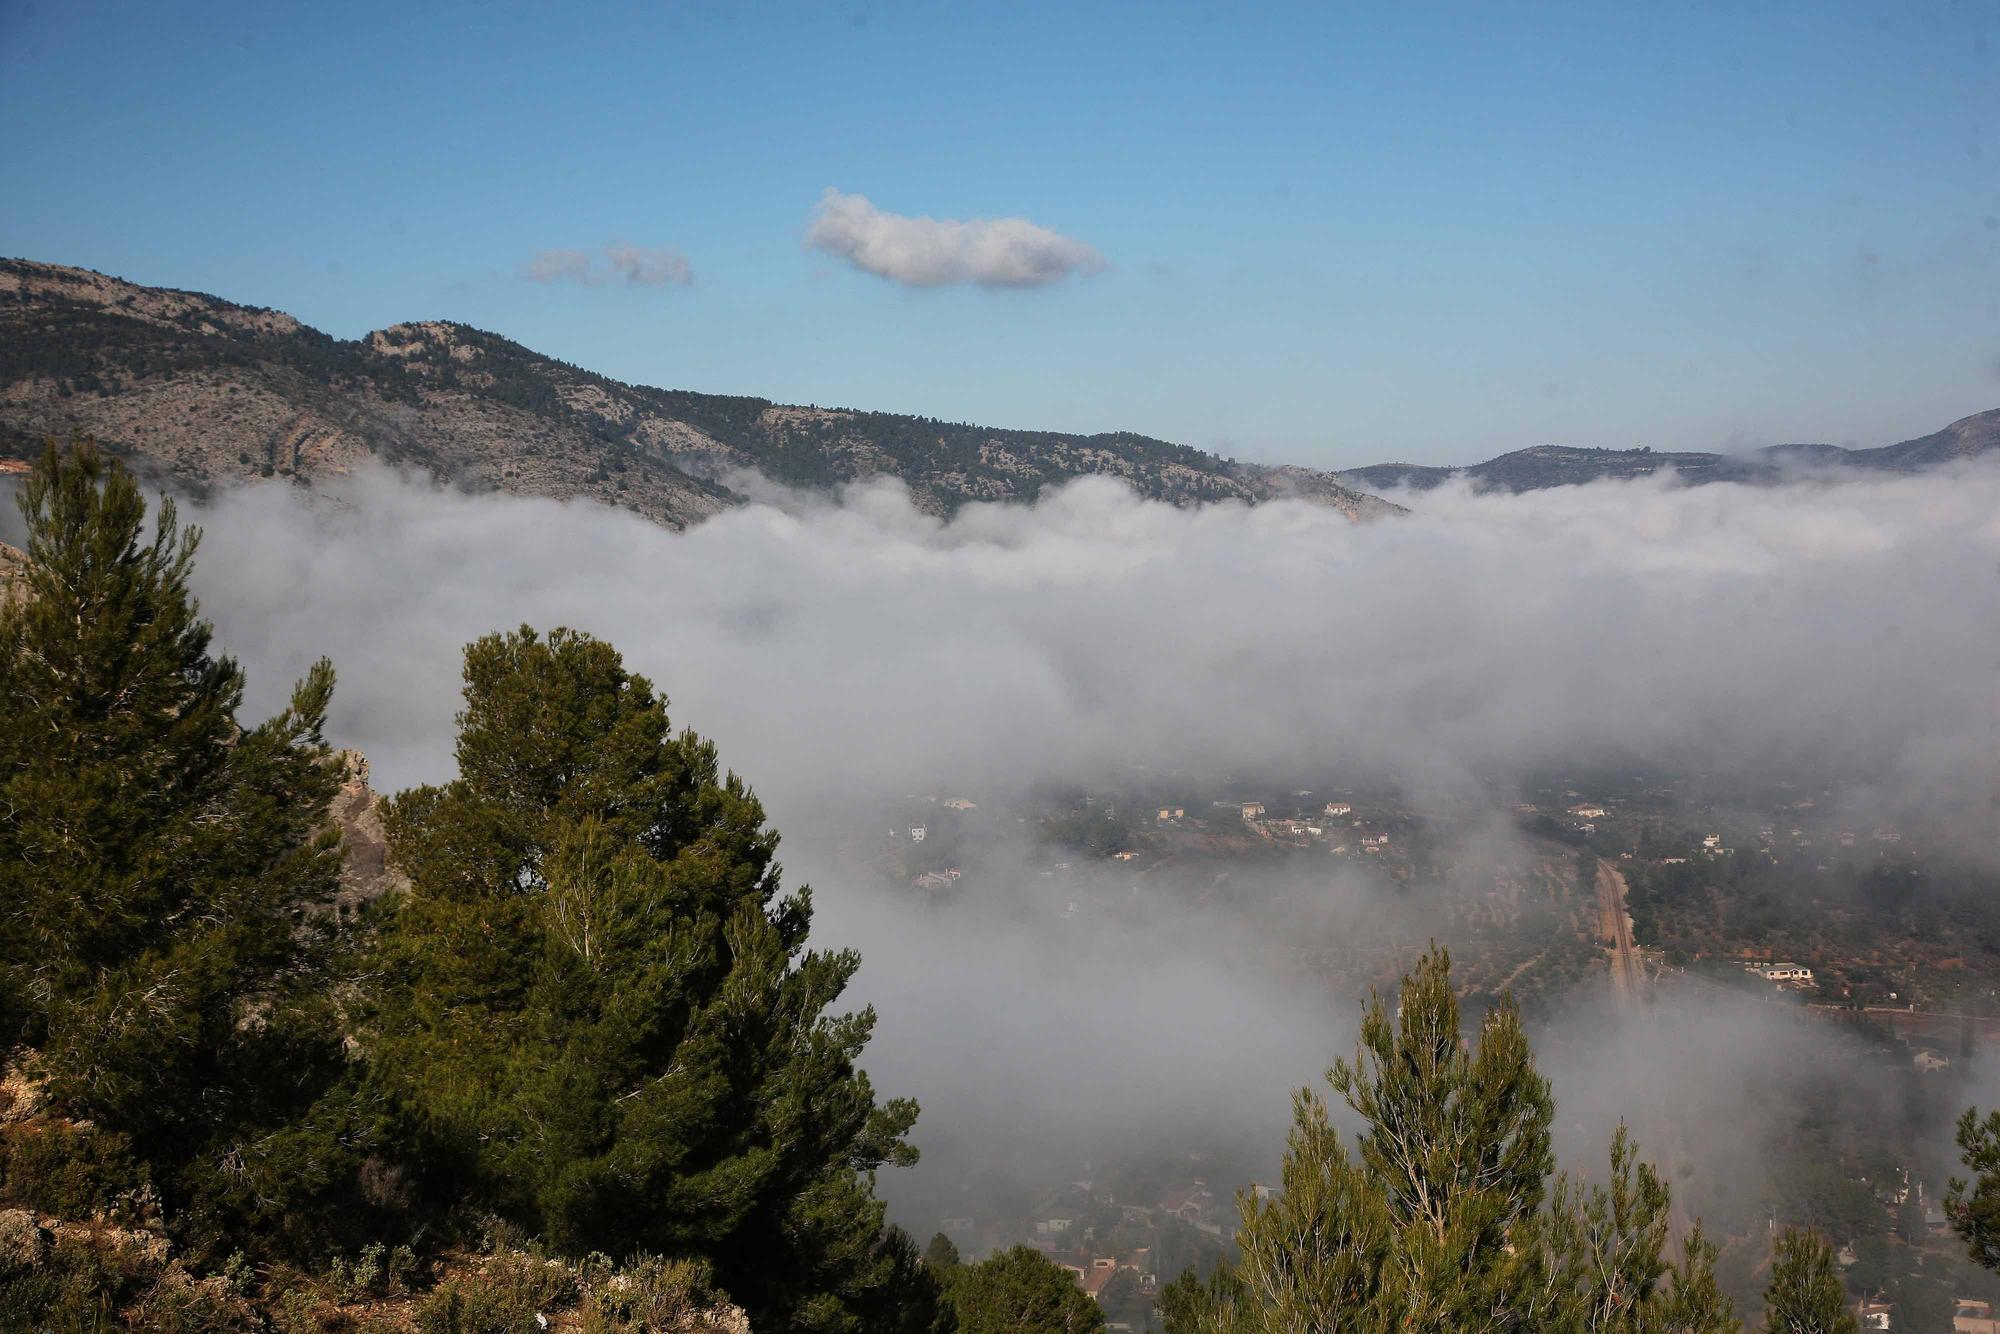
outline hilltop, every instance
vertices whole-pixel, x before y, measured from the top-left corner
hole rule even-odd
[[[394,324],[351,341],[334,338],[285,313],[190,291],[142,286],[81,268],[0,258],[0,460],[32,457],[46,437],[86,432],[156,481],[191,489],[265,477],[304,482],[344,474],[368,459],[422,471],[466,490],[598,499],[679,529],[740,502],[747,473],[814,491],[883,475],[902,479],[920,509],[945,515],[972,501],[1031,501],[1043,487],[1090,474],[1121,478],[1144,496],[1180,505],[1303,497],[1359,519],[1397,510],[1370,492],[1401,488],[1423,491],[1462,476],[1479,488],[1518,492],[1671,470],[1682,482],[1775,482],[1805,470],[1911,472],[2000,449],[2000,408],[1965,418],[1929,435],[1874,449],[1786,443],[1742,455],[1538,445],[1464,467],[1387,463],[1335,472],[1242,462],[1134,433],[1083,434],[992,428],[915,416],[630,385],[544,355],[500,335],[441,319]]]
[[[1606,479],[1631,478],[1669,470],[1685,483],[1721,482],[1773,483],[1806,471],[1915,472],[2000,449],[2000,408],[1966,417],[1932,434],[1873,449],[1849,449],[1829,444],[1784,444],[1740,455],[1699,452],[1666,452],[1642,448],[1621,450],[1537,445],[1465,467],[1388,463],[1341,471],[1334,475],[1347,485],[1374,490],[1396,489],[1429,490],[1459,476],[1468,480],[1478,489],[1520,492]]]
[[[1130,432],[1092,435],[988,428],[920,417],[629,385],[543,355],[501,336],[447,320],[396,324],[351,341],[331,337],[286,314],[192,292],[141,286],[81,268],[0,259],[0,453],[25,458],[47,437],[81,430],[159,481],[193,487],[269,476],[305,482],[346,472],[368,459],[424,470],[459,487],[561,498],[590,497],[681,528],[742,500],[734,484],[747,469],[792,486],[819,489],[882,475],[903,479],[919,508],[945,515],[972,501],[1031,501],[1042,487],[1089,474],[1123,478],[1144,496],[1180,504],[1302,496],[1359,519],[1396,508],[1311,468],[1254,466]]]

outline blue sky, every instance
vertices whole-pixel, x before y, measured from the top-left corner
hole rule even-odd
[[[418,317],[460,319],[593,369],[643,383],[1062,430],[1133,429],[1249,458],[1344,466],[1389,459],[1459,462],[1534,443],[1709,449],[1797,440],[1882,444],[2000,404],[2000,4],[1848,4],[1221,6],[180,4],[0,0],[0,250],[281,308],[341,337]],[[1027,220],[1103,258],[1039,286],[912,285],[805,242],[829,188],[899,216]],[[522,269],[544,251],[583,251],[597,276],[613,243],[684,257],[692,282],[531,282]]]

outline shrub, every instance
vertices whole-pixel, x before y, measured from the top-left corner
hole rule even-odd
[[[22,1222],[33,1228],[32,1219],[10,1210],[6,1227],[15,1243],[12,1266],[0,1267],[0,1312],[18,1328],[41,1330],[109,1331],[115,1326],[117,1313],[158,1283],[165,1263],[165,1246],[155,1234],[127,1232],[107,1227],[68,1231],[52,1240],[38,1228],[39,1243],[28,1241]],[[167,1324],[169,1330],[205,1327]],[[154,1329],[156,1324],[140,1320],[139,1328]]]
[[[164,1270],[136,1304],[123,1313],[123,1319],[129,1326],[156,1334],[223,1334],[227,1331],[253,1330],[260,1327],[247,1303],[230,1292],[228,1283],[220,1278],[194,1279],[177,1265]]]
[[[714,1290],[712,1269],[701,1262],[641,1256],[626,1268],[593,1284],[584,1308],[584,1334],[652,1334],[683,1329],[722,1300]]]
[[[578,1285],[575,1273],[559,1262],[514,1252],[492,1256],[476,1272],[449,1278],[420,1303],[415,1317],[418,1334],[532,1334],[539,1330],[536,1314],[570,1306],[578,1299]]]
[[[132,1157],[128,1140],[121,1135],[62,1122],[42,1122],[0,1128],[0,1202],[78,1220],[109,1213],[145,1193],[146,1175]]]
[[[356,1302],[378,1297],[401,1295],[409,1290],[409,1281],[418,1266],[415,1257],[409,1246],[399,1245],[392,1250],[377,1242],[364,1247],[352,1261],[336,1258],[330,1266],[330,1279],[337,1297],[341,1302]]]

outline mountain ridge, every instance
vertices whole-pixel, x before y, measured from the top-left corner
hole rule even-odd
[[[973,501],[1031,501],[1043,487],[1090,475],[1120,477],[1144,496],[1180,505],[1303,497],[1358,519],[1400,511],[1372,492],[1429,489],[1458,478],[1481,490],[1524,491],[1670,471],[1682,482],[1778,482],[1804,473],[1911,472],[2000,449],[2000,409],[1971,415],[1928,435],[1868,450],[1813,443],[1770,446],[1744,454],[1536,445],[1463,467],[1390,463],[1340,470],[1242,462],[1132,432],[1078,433],[991,428],[930,418],[626,384],[454,320],[404,321],[343,341],[280,311],[181,289],[142,286],[84,268],[0,258],[0,459],[30,457],[48,436],[89,433],[159,483],[194,488],[268,476],[307,484],[375,460],[423,471],[467,490],[601,500],[680,529],[745,500],[734,484],[745,472],[814,491],[886,475],[904,481],[917,508],[943,516]]]
[[[1462,477],[1478,489],[1520,492],[1611,478],[1631,478],[1669,470],[1688,484],[1727,481],[1754,483],[1775,483],[1811,470],[1837,474],[1844,471],[1913,472],[2000,450],[2000,408],[1964,417],[1933,433],[1894,444],[1865,449],[1807,443],[1767,446],[1743,455],[1690,451],[1618,450],[1568,446],[1531,446],[1471,465],[1452,466],[1388,463],[1335,471],[1334,476],[1346,483],[1372,491],[1405,489],[1422,492]]]
[[[746,469],[791,486],[822,490],[878,476],[900,477],[918,508],[944,515],[975,501],[1030,501],[1044,487],[1091,474],[1122,478],[1143,495],[1181,505],[1300,497],[1334,508],[1357,520],[1399,508],[1346,486],[1324,470],[1243,463],[1134,433],[1079,434],[988,428],[927,418],[626,384],[533,351],[503,336],[447,320],[398,323],[349,341],[334,338],[282,312],[179,289],[145,287],[86,269],[0,258],[0,454],[27,456],[48,436],[88,433],[159,481],[193,487],[270,476],[304,483],[350,471],[370,458],[425,471],[466,489],[601,500],[680,529],[744,500],[730,480]]]

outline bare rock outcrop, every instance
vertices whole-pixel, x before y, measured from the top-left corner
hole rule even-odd
[[[381,815],[382,796],[369,785],[369,760],[358,750],[343,750],[336,754],[345,774],[342,785],[329,808],[329,817],[339,826],[343,839],[343,862],[333,907],[340,916],[352,916],[365,904],[407,885],[406,877],[389,864],[387,839]]]

